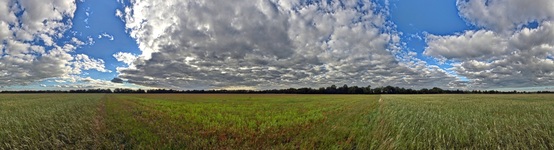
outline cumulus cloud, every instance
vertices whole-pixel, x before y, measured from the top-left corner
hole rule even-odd
[[[132,67],[119,69],[120,77],[140,85],[169,88],[209,88],[242,87],[273,88],[307,86],[327,86],[331,84],[374,85],[425,86],[444,86],[457,81],[455,77],[436,66],[430,66],[419,60],[411,59],[404,61],[396,60],[403,55],[398,49],[398,35],[390,29],[386,20],[387,12],[378,9],[375,3],[367,0],[357,1],[341,1],[337,0],[325,1],[273,0],[243,0],[169,1],[139,0],[117,13],[124,20],[131,36],[136,39],[143,54],[138,57],[128,57],[124,54],[113,55],[119,60],[129,64],[132,60]]]
[[[119,52],[113,55],[113,57],[117,59],[116,60],[124,63],[128,65],[130,65],[139,57],[135,55],[130,53],[123,52]]]
[[[468,31],[460,35],[441,36],[433,35],[428,35],[427,37],[428,47],[424,54],[440,58],[447,59],[464,59],[468,58],[472,59],[485,58],[489,58],[493,56],[500,55],[504,54],[508,52],[507,47],[507,40],[502,37],[498,35],[494,32],[485,30],[481,30],[477,31]]]
[[[58,44],[57,40],[63,37],[63,33],[67,31],[71,26],[71,20],[76,9],[75,1],[71,0],[2,0],[0,3],[0,46],[1,51],[0,56],[0,87],[15,85],[23,85],[50,78],[66,76],[73,74],[81,69],[103,69],[97,65],[102,61],[90,59],[84,55],[79,56],[76,60],[71,53],[84,43],[74,38],[72,40],[62,44]],[[83,65],[73,66],[76,64],[83,63]],[[43,44],[38,44],[40,40]],[[93,67],[88,65],[93,63]]]
[[[510,31],[531,22],[541,22],[547,20],[552,20],[554,16],[554,1],[550,0],[535,0],[531,2],[518,0],[458,0],[457,3],[461,16],[465,18],[469,22],[475,25],[496,31]]]
[[[442,36],[432,35],[427,36],[428,45],[424,54],[440,59],[454,61],[452,71],[469,79],[469,83],[475,88],[533,87],[538,86],[554,86],[554,63],[553,59],[554,49],[554,10],[554,1],[535,1],[531,2],[504,0],[491,0],[487,1],[477,0],[470,1],[458,1],[461,15],[482,28],[474,31],[468,31],[459,34]],[[522,27],[530,21],[538,21],[538,28]]]
[[[74,59],[73,66],[74,69],[72,74],[81,74],[82,70],[96,70],[102,72],[111,72],[111,71],[104,68],[104,61],[100,59],[97,59],[89,58],[88,55],[82,54],[77,54]]]

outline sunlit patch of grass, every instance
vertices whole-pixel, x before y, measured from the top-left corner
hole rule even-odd
[[[115,110],[126,110],[128,117],[120,118],[134,118],[133,121],[123,124],[137,125],[136,121],[143,125],[142,130],[154,135],[143,135],[160,139],[152,139],[154,143],[162,143],[166,141],[170,141],[163,144],[169,148],[182,148],[205,147],[218,148],[239,147],[262,148],[266,147],[283,148],[296,148],[305,147],[353,145],[357,143],[368,143],[354,136],[368,136],[359,133],[369,133],[371,119],[362,117],[375,106],[378,96],[365,96],[361,95],[347,96],[315,95],[165,95],[161,96],[143,95],[117,95],[115,103],[125,103],[117,105],[122,107]],[[365,130],[354,130],[350,127],[357,127]],[[121,123],[126,120],[112,119]],[[131,142],[121,144],[128,144],[137,146]],[[129,127],[133,129],[138,127]]]

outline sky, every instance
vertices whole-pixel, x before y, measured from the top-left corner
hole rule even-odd
[[[190,89],[271,89],[295,87],[318,87],[347,84],[351,86],[397,86],[416,89],[438,87],[446,89],[483,90],[554,90],[554,0],[521,1],[517,0],[334,0],[319,1],[307,0],[69,0],[0,0],[0,90],[58,90],[104,88],[160,88],[185,90]]]

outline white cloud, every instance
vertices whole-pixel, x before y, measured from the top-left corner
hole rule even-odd
[[[77,45],[81,46],[87,44],[77,38],[73,37],[71,40],[71,42]]]
[[[426,48],[425,54],[439,58],[444,58],[452,60],[456,62],[452,70],[458,74],[466,77],[471,80],[474,88],[494,88],[517,87],[549,86],[554,84],[554,63],[552,56],[554,53],[554,22],[550,21],[544,21],[535,29],[524,28],[516,31],[511,35],[497,34],[492,31],[483,30],[475,31],[468,31],[461,35],[441,36],[428,36],[429,47]]]
[[[554,85],[554,62],[552,56],[554,52],[554,8],[554,1],[548,0],[527,1],[511,0],[459,0],[457,3],[461,16],[471,23],[482,28],[474,31],[467,31],[461,34],[441,36],[429,35],[426,38],[428,46],[424,54],[440,59],[453,61],[453,67],[449,69],[470,80],[469,85],[473,88],[493,89],[501,88],[549,86]],[[537,28],[526,27],[531,22],[539,23]]]
[[[103,33],[99,35],[98,34],[98,39],[106,38],[112,41],[114,40],[114,37],[111,35],[107,33]]]
[[[21,21],[20,30],[19,30],[34,36],[42,34],[46,34],[50,36],[59,37],[59,31],[65,31],[70,27],[70,23],[62,22],[63,18],[66,17],[73,18],[74,13],[76,9],[75,0],[21,0],[17,2],[23,10],[24,9],[22,16],[18,19]],[[25,41],[29,39],[24,38]]]
[[[540,22],[553,19],[554,15],[554,1],[550,0],[535,0],[531,1],[517,0],[458,0],[457,3],[460,15],[472,24],[499,32],[511,31],[516,28],[534,21]]]
[[[123,21],[126,21],[124,19],[125,17],[123,11],[119,10],[121,9],[116,9],[116,14],[115,15]]]
[[[0,41],[3,41],[10,38],[12,34],[10,29],[9,31],[9,24],[4,21],[0,21]]]
[[[116,58],[117,61],[123,62],[128,65],[130,65],[136,60],[138,56],[135,55],[130,53],[123,52],[119,52],[115,54],[114,53],[113,57]]]
[[[96,70],[102,72],[111,72],[111,71],[104,68],[104,61],[100,59],[94,59],[90,58],[86,55],[82,54],[77,54],[73,63],[74,69],[73,75],[74,74],[81,74],[81,71],[84,70]]]
[[[506,54],[508,51],[507,47],[508,45],[508,41],[494,32],[485,30],[481,30],[477,31],[468,31],[460,35],[439,36],[435,35],[428,35],[426,39],[428,44],[428,46],[423,54],[440,58],[451,59],[480,59],[494,57],[494,56]]]
[[[58,41],[68,29],[72,26],[71,21],[74,15],[76,8],[75,0],[1,0],[0,5],[0,49],[4,49],[0,57],[0,87],[16,85],[24,85],[47,79],[70,76],[74,74],[75,69],[96,69],[102,71],[107,71],[98,65],[103,65],[103,61],[92,59],[85,59],[87,55],[79,55],[80,58],[74,59],[73,54],[76,48],[84,44],[79,40],[74,38],[68,43],[59,45]],[[74,68],[73,64],[80,64],[78,68]],[[45,44],[40,44],[36,41],[41,41]]]
[[[131,64],[136,68],[119,69],[120,76],[135,84],[169,88],[205,88],[246,87],[269,88],[308,86],[327,86],[331,84],[371,85],[410,85],[418,87],[423,86],[445,86],[457,79],[438,67],[428,66],[420,60],[412,60],[412,62],[398,62],[395,55],[400,52],[398,36],[387,24],[385,13],[377,8],[375,4],[367,0],[361,1],[329,1],[261,0],[253,1],[249,0],[183,1],[170,0],[166,1],[140,0],[125,8],[124,19],[132,37],[136,39],[142,52],[141,56]],[[128,60],[120,57],[120,61]]]
[[[90,36],[88,36],[87,39],[88,40],[87,43],[89,45],[94,45],[95,43],[94,38],[93,38]]]

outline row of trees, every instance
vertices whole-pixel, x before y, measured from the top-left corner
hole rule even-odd
[[[0,93],[238,93],[252,93],[265,94],[263,93],[272,94],[505,94],[528,93],[532,92],[505,91],[489,90],[484,91],[478,90],[446,90],[436,87],[430,89],[424,88],[418,90],[414,89],[389,86],[372,88],[371,86],[363,87],[353,86],[349,86],[345,84],[344,86],[338,87],[334,85],[327,87],[321,87],[316,89],[312,88],[292,88],[284,89],[262,90],[183,90],[161,89],[152,89],[148,90],[138,89],[124,89],[120,88],[112,90],[110,89],[97,89],[75,90],[64,91],[58,90],[32,91],[1,91]],[[554,93],[553,91],[540,91],[532,93]]]

